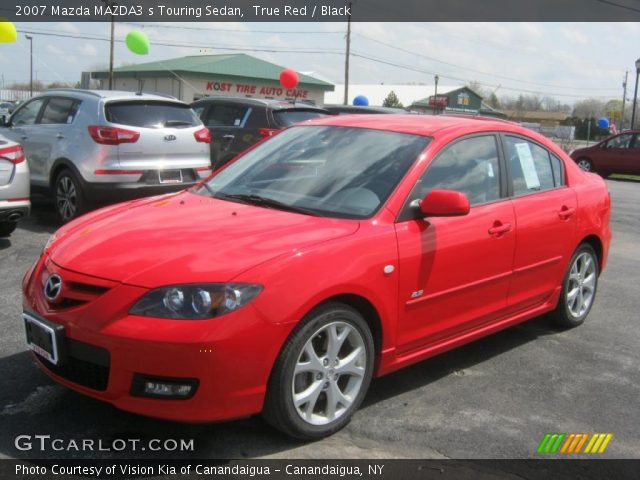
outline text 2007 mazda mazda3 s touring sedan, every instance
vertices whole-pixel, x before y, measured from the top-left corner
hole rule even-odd
[[[363,399],[371,379],[549,311],[563,328],[582,324],[594,303],[599,274],[605,266],[610,242],[610,198],[602,178],[583,171],[553,143],[535,133],[506,122],[452,116],[366,115],[326,118],[290,128],[248,151],[206,181],[187,191],[115,205],[81,217],[56,232],[24,279],[24,316],[28,342],[43,370],[59,383],[132,412],[174,420],[206,421],[236,418],[262,412],[270,423],[292,436],[309,439],[330,435],[346,424]]]

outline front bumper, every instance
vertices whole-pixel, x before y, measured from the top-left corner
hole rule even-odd
[[[189,321],[150,318],[128,315],[129,308],[148,290],[141,288],[87,277],[61,268],[43,257],[27,275],[23,284],[25,309],[34,312],[52,322],[63,325],[70,345],[66,366],[56,368],[34,353],[41,369],[56,381],[79,392],[111,403],[120,409],[149,416],[179,421],[198,422],[223,420],[247,416],[261,411],[271,369],[291,327],[267,322],[250,304],[235,312],[211,320]],[[198,387],[194,395],[187,399],[146,398],[132,393],[136,374],[145,376],[198,379]],[[105,290],[81,305],[60,308],[49,304],[40,293],[48,275],[55,272],[69,285],[89,284],[94,286],[94,292]],[[70,290],[62,294],[70,298],[77,295]]]

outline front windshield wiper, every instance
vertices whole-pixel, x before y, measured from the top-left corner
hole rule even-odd
[[[239,201],[247,204],[259,206],[269,207],[282,210],[314,216],[319,216],[319,214],[312,210],[287,204],[277,200],[253,194],[226,194],[218,193],[216,197],[224,200],[226,199]]]

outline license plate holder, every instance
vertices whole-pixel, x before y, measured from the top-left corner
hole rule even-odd
[[[65,355],[64,341],[65,339],[63,326],[37,317],[34,315],[25,312],[22,316],[25,324],[27,347],[54,365],[58,365],[64,363]]]
[[[176,184],[183,183],[183,176],[181,170],[158,170],[159,179],[159,183],[164,184]]]

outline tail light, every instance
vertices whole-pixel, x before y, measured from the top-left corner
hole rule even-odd
[[[116,127],[104,126],[89,126],[88,129],[90,135],[96,143],[107,145],[118,145],[122,143],[136,143],[140,136],[139,132],[124,129]]]
[[[211,133],[207,128],[203,128],[194,132],[194,136],[197,142],[207,143],[211,143]]]
[[[25,161],[25,157],[23,148],[19,145],[5,148],[0,148],[0,158],[7,160],[14,164],[18,164]]]
[[[270,137],[274,135],[279,130],[275,129],[265,128],[261,128],[259,129],[258,130],[259,134],[264,138]]]

